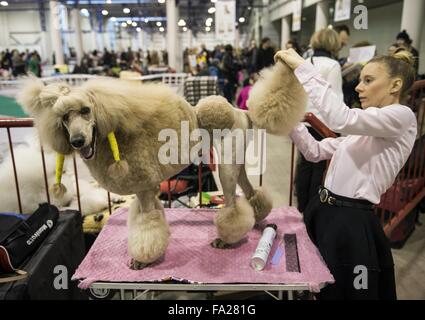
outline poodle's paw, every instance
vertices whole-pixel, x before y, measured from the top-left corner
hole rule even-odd
[[[226,207],[220,210],[213,220],[217,228],[218,236],[220,240],[227,244],[234,244],[238,242],[243,239],[248,232],[252,229],[255,223],[254,212],[248,201],[243,197],[237,199],[235,207]]]
[[[169,228],[162,211],[158,210],[153,210],[149,212],[138,212],[136,217],[129,219],[128,228],[129,228],[128,239],[128,246],[129,254],[135,261],[146,264],[152,263],[158,259],[164,254],[169,242]]]
[[[210,243],[210,244],[213,248],[220,249],[227,249],[231,247],[231,245],[225,242],[219,238],[216,238],[215,240]]]
[[[254,197],[253,195],[249,200],[250,205],[251,205],[254,210],[256,224],[257,223],[261,221],[266,218],[271,211],[273,207],[273,204],[271,199],[267,192],[262,188],[261,188],[255,191]]]
[[[134,259],[131,259],[129,266],[130,269],[135,270],[141,270],[145,268],[145,267],[149,265],[138,261]]]

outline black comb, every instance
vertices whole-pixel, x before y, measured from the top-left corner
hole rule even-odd
[[[285,253],[286,261],[286,266],[287,272],[301,272],[297,245],[297,239],[296,234],[284,234]]]

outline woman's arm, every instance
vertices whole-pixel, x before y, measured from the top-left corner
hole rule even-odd
[[[288,135],[295,144],[300,152],[303,154],[307,161],[318,163],[319,161],[331,159],[336,150],[341,142],[345,139],[345,137],[335,138],[327,138],[321,141],[317,141],[308,131],[306,127],[302,124],[300,124]]]
[[[374,136],[379,137],[394,137],[398,136],[408,129],[416,120],[414,114],[409,108],[399,105],[393,105],[381,108],[376,108],[370,107],[365,110],[355,109],[350,109],[342,102],[338,100],[335,94],[330,88],[329,83],[325,81],[311,63],[306,61],[296,53],[292,48],[288,50],[280,51],[275,55],[275,60],[281,60],[294,70],[298,79],[308,94],[311,101],[320,113],[326,125],[335,131],[345,134]]]
[[[307,60],[295,69],[295,74],[298,79],[308,94],[310,99],[313,104],[319,111],[326,125],[334,131],[341,133],[355,135],[364,135],[380,137],[388,137],[399,136],[403,131],[407,130],[414,120],[412,112],[406,107],[399,105],[395,105],[382,108],[369,108],[365,110],[357,109],[349,109],[337,96],[330,88],[330,84],[322,78],[318,71]]]

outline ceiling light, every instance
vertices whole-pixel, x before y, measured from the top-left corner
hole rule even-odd
[[[240,17],[239,20],[240,23],[244,23],[245,22],[245,18],[244,17]]]
[[[165,3],[165,0],[158,0],[158,3],[162,3],[161,4]]]
[[[8,6],[8,2],[6,1],[1,1],[0,4],[2,6]]]
[[[128,8],[124,8],[123,11],[124,13],[129,14],[130,13],[130,9]]]
[[[139,27],[137,27],[136,30],[137,32],[141,32],[142,29]]]
[[[80,13],[85,16],[88,17],[89,15],[89,11],[85,8],[84,8],[80,10]]]
[[[163,24],[159,21],[155,24],[159,27],[163,26],[161,25]]]
[[[126,27],[128,25],[124,22],[122,22],[121,25],[122,27]]]
[[[189,29],[187,27],[183,27],[183,31],[185,32]]]
[[[182,19],[181,18],[178,22],[178,26],[185,26],[186,24],[186,22]]]
[[[108,16],[108,11],[106,10],[102,10],[102,15],[106,16],[107,14]]]
[[[111,21],[114,22],[117,20],[116,17],[111,17]]]
[[[107,5],[108,4],[111,4],[112,2],[112,0],[106,0]]]
[[[208,33],[211,29],[208,25],[206,28],[205,26],[205,29]]]
[[[165,31],[164,27],[160,27],[159,30],[160,32],[164,32]]]
[[[216,0],[211,0],[212,3],[216,3],[218,1]]]
[[[130,20],[127,20],[126,22],[128,25],[132,24],[132,20],[128,19]]]
[[[215,13],[216,12],[216,8],[215,7],[211,7],[208,9],[208,13],[211,14]]]
[[[132,22],[132,26],[135,27],[137,27],[137,22]]]
[[[144,21],[146,23],[150,22],[149,21],[149,19],[145,18]]]

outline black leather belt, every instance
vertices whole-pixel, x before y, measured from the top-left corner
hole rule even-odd
[[[374,205],[370,204],[359,203],[358,201],[364,202],[368,200],[360,200],[356,201],[354,198],[351,202],[351,200],[346,200],[346,198],[342,199],[342,197],[336,195],[332,193],[332,192],[325,188],[321,187],[320,189],[319,187],[319,192],[320,202],[339,207],[347,207],[360,209],[365,210],[372,210],[374,209]]]

